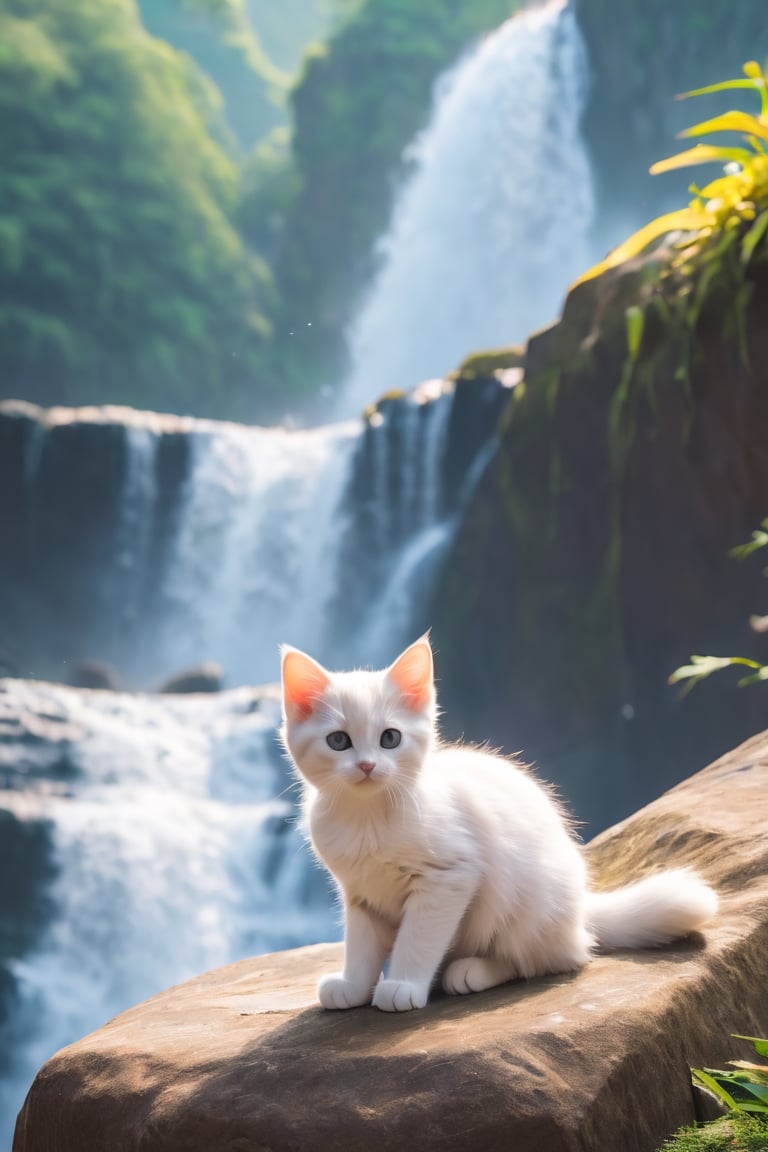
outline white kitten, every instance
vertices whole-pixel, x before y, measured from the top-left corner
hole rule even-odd
[[[346,926],[344,971],[321,980],[317,994],[324,1008],[347,1008],[370,1003],[389,1012],[424,1007],[438,970],[447,993],[476,992],[515,978],[576,970],[587,962],[594,946],[629,947],[657,945],[688,934],[716,914],[717,895],[688,869],[656,874],[612,893],[589,892],[584,859],[567,820],[548,790],[524,769],[505,758],[470,747],[440,745],[436,732],[436,705],[430,644],[425,636],[407,649],[386,671],[330,673],[297,649],[283,649],[284,742],[304,781],[305,804],[314,848],[337,882],[343,896]]]

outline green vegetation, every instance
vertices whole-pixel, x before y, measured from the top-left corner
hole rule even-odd
[[[386,228],[397,185],[407,170],[403,150],[427,119],[434,80],[475,38],[498,25],[520,5],[516,0],[285,0],[279,5],[236,0],[6,0],[0,12],[0,142],[4,168],[0,194],[0,395],[21,395],[47,403],[119,402],[234,417],[272,419],[341,377],[345,329],[375,266],[374,241]],[[751,259],[768,224],[757,214],[740,254]],[[697,45],[704,34],[716,40],[721,17],[689,31]],[[584,0],[583,21],[588,28],[603,0]],[[751,17],[737,22],[741,35],[753,37]],[[324,38],[299,62],[312,36]],[[760,149],[747,142],[756,172]],[[738,83],[760,87],[762,74]]]
[[[293,74],[298,70],[302,58],[309,44],[327,40],[332,32],[359,7],[360,0],[279,0],[245,0],[246,8],[251,25],[257,33],[261,44],[269,59],[285,72]]]
[[[735,110],[695,125],[679,134],[684,137],[695,137],[714,132],[737,133],[743,137],[745,147],[729,147],[701,144],[653,165],[650,170],[653,175],[713,161],[726,165],[725,174],[700,190],[692,185],[694,197],[687,208],[662,215],[645,226],[610,253],[606,259],[583,274],[577,284],[594,277],[633,258],[672,233],[681,232],[683,237],[672,244],[677,253],[669,266],[673,269],[690,267],[689,262],[704,260],[724,235],[736,232],[744,222],[755,222],[739,238],[742,264],[748,264],[768,225],[768,215],[757,216],[760,209],[768,205],[768,75],[753,60],[744,66],[745,79],[725,81],[686,93],[685,98],[744,88],[757,92],[762,102],[758,116]]]
[[[663,1145],[660,1152],[765,1152],[768,1147],[768,1138],[765,1124],[758,1120],[747,1115],[736,1113],[700,1127],[683,1129]]]
[[[731,666],[742,666],[752,670],[750,674],[742,677],[738,682],[739,687],[768,680],[768,666],[751,659],[743,657],[721,657],[692,655],[690,664],[679,667],[669,676],[669,683],[674,684],[685,680],[689,681],[684,691],[688,691],[711,674]],[[754,531],[750,541],[733,549],[731,555],[740,559],[746,558],[759,549],[768,545],[768,518],[762,522],[761,529]],[[756,631],[766,631],[765,617],[752,617],[750,622]],[[764,570],[768,576],[768,569]]]
[[[678,201],[673,177],[652,178],[646,174],[673,136],[687,125],[687,107],[674,101],[675,93],[699,87],[706,77],[716,82],[736,74],[745,60],[765,50],[765,7],[761,0],[707,0],[706,5],[697,0],[647,0],[622,4],[619,20],[614,0],[580,0],[579,19],[589,53],[591,78],[590,97],[584,127],[593,157],[600,218],[615,241],[627,234],[627,205],[642,206],[646,218],[668,211]],[[713,116],[726,107],[727,96],[716,93],[701,100],[707,116]]]
[[[142,22],[150,34],[166,41],[175,48],[189,54],[200,68],[214,81],[224,100],[224,116],[233,135],[243,149],[251,148],[274,127],[287,122],[286,96],[290,77],[269,59],[247,14],[244,0],[139,0]]]
[[[525,353],[524,346],[516,345],[503,348],[474,353],[465,358],[451,376],[456,379],[460,378],[465,379],[488,378],[498,372],[513,368],[523,368]]]
[[[730,1069],[692,1069],[692,1083],[729,1109],[730,1116],[695,1128],[686,1128],[665,1144],[661,1152],[762,1152],[768,1147],[768,1065],[742,1061],[729,1061]],[[750,1041],[759,1056],[768,1056],[768,1040],[738,1035],[734,1038]]]
[[[278,8],[232,0],[7,0],[0,14],[0,142],[4,168],[0,196],[0,396],[20,395],[45,403],[121,403],[264,421],[278,416],[319,385],[316,333],[336,350],[351,301],[364,276],[375,234],[385,225],[401,151],[427,114],[431,81],[476,33],[499,22],[509,12],[510,0],[484,0],[469,14],[460,0],[288,0]],[[336,31],[329,47],[316,47],[294,94],[297,146],[289,123],[288,74],[269,60],[258,35],[285,61],[295,65],[309,29],[289,26],[297,19]]]
[[[693,1083],[702,1088],[731,1110],[758,1116],[768,1122],[768,1065],[741,1061],[730,1061],[729,1065],[736,1070],[692,1069]],[[749,1041],[759,1056],[768,1056],[768,1039],[735,1035],[736,1039]],[[768,1138],[768,1129],[764,1129],[764,1133]]]
[[[0,377],[2,394],[31,396],[44,402],[118,402],[204,412],[244,412],[247,390],[262,364],[268,328],[265,312],[270,290],[267,269],[246,247],[234,224],[240,173],[224,146],[218,94],[188,58],[146,34],[133,0],[9,0],[0,18],[0,151],[4,160],[0,196]]]

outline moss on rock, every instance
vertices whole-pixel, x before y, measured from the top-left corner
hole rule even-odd
[[[522,368],[525,357],[525,347],[520,345],[510,345],[502,348],[480,351],[471,354],[464,359],[454,373],[449,374],[451,379],[464,379],[468,380],[481,378],[490,379],[498,373],[502,373],[514,368]]]
[[[735,1113],[702,1126],[684,1128],[662,1146],[661,1152],[764,1152],[768,1147],[768,1123],[742,1113]]]

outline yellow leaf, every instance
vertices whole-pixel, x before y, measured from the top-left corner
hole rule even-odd
[[[764,125],[755,117],[740,111],[731,111],[724,114],[703,122],[679,133],[680,138],[684,138],[704,135],[710,132],[725,131],[732,131],[755,136],[768,142],[768,125]]]
[[[734,89],[761,91],[765,85],[762,75],[758,78],[739,79],[721,82],[695,89],[680,94],[675,98],[681,100],[702,95],[706,95]]]
[[[739,203],[745,196],[751,193],[754,182],[746,171],[738,176],[727,176],[721,177],[711,182],[701,189],[700,195],[706,201],[713,199],[719,199],[722,203],[733,206]]]
[[[649,170],[654,175],[684,167],[713,161],[747,163],[752,159],[754,154],[744,148],[728,148],[702,144],[698,144],[693,148],[653,164]]]
[[[698,231],[712,222],[708,214],[695,200],[688,208],[676,211],[660,216],[639,230],[611,252],[605,259],[588,270],[572,284],[571,288],[596,277],[608,270],[640,254],[656,240],[674,231]]]

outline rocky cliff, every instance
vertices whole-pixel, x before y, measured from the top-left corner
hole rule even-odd
[[[628,783],[636,805],[763,724],[765,702],[758,688],[738,691],[724,679],[698,687],[685,701],[665,681],[693,653],[760,655],[762,638],[749,632],[748,617],[764,604],[765,586],[760,564],[735,561],[728,550],[749,538],[768,510],[768,338],[764,322],[768,299],[768,246],[762,243],[748,267],[732,252],[704,274],[670,273],[670,252],[656,252],[580,285],[569,294],[561,322],[529,340],[523,376],[501,421],[499,452],[476,491],[455,550],[445,567],[433,614],[444,666],[451,669],[443,695],[449,725],[477,738],[494,740],[535,757],[570,752],[559,776],[575,788],[589,761]],[[630,350],[628,319],[641,331],[640,347]]]
[[[395,1016],[367,1008],[330,1014],[317,1007],[314,989],[318,976],[339,966],[341,945],[325,945],[249,960],[203,975],[125,1013],[85,1039],[63,1050],[40,1070],[18,1119],[13,1152],[161,1152],[220,1152],[238,1147],[262,1152],[433,1149],[533,1152],[654,1152],[673,1129],[695,1118],[688,1065],[722,1061],[737,1050],[731,1032],[764,1035],[768,1026],[764,960],[768,937],[768,734],[751,741],[593,842],[587,850],[596,883],[612,887],[658,867],[693,865],[719,890],[722,910],[704,934],[661,950],[600,956],[578,974],[513,984],[465,998],[437,997],[420,1013]]]
[[[0,569],[0,653],[11,673],[70,680],[76,662],[101,651],[103,659],[114,661],[119,650],[101,647],[106,635],[120,636],[124,644],[135,631],[137,620],[131,617],[129,585],[140,580],[139,596],[143,602],[158,582],[173,533],[173,517],[188,470],[190,422],[178,417],[139,414],[124,408],[43,409],[17,400],[0,403],[0,538],[3,542]],[[146,538],[146,567],[137,573],[125,547],[125,505],[132,486],[154,491],[150,521],[141,526]],[[151,437],[158,447],[147,460],[144,474],[130,475],[131,437]]]

